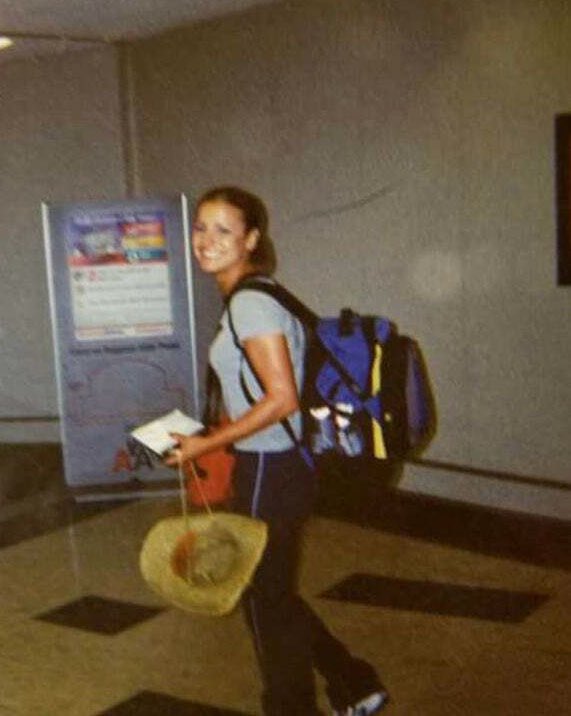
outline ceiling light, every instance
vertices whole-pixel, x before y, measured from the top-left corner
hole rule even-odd
[[[4,36],[0,36],[0,50],[6,49],[12,46],[13,45],[13,41],[9,38]]]

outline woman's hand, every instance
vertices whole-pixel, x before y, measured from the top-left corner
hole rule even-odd
[[[170,467],[180,467],[186,462],[207,452],[207,441],[205,437],[195,435],[187,436],[177,433],[169,433],[177,442],[177,446],[170,450],[164,459],[164,463]]]
[[[248,410],[236,420],[227,423],[205,435],[195,435],[187,436],[177,433],[170,434],[178,443],[162,461],[170,467],[180,467],[186,462],[216,449],[230,445],[271,425],[278,423],[299,408],[298,398],[293,368],[285,336],[277,333],[248,339],[245,343],[245,350],[257,376],[259,376],[263,391],[262,397]]]

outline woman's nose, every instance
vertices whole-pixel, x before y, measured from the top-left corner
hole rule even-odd
[[[208,246],[212,245],[216,241],[214,234],[211,230],[205,229],[200,233],[198,237],[201,244]]]

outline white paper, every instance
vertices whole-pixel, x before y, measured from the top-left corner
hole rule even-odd
[[[177,444],[176,441],[169,433],[179,433],[185,435],[190,435],[200,431],[203,427],[202,423],[181,412],[180,410],[176,409],[169,413],[133,430],[131,435],[154,452],[160,455],[171,449]]]

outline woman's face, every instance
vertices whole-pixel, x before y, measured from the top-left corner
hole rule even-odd
[[[193,226],[192,241],[194,254],[202,270],[208,273],[219,275],[225,273],[238,276],[249,267],[250,255],[256,245],[258,233],[255,229],[247,233],[241,210],[221,200],[204,202],[199,206]]]

